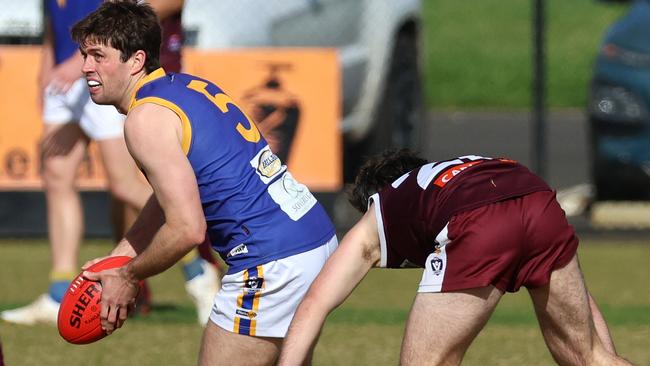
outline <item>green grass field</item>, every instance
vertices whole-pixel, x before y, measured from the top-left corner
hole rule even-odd
[[[424,19],[424,60],[423,65],[428,108],[458,109],[477,108],[527,108],[531,107],[532,63],[533,42],[532,31],[533,1],[513,1],[491,0],[476,1],[429,0],[423,1]],[[546,2],[546,19],[547,103],[553,108],[584,107],[592,70],[592,65],[605,31],[609,25],[627,10],[628,5],[610,4],[595,0],[550,0]]]
[[[17,326],[0,322],[0,333],[7,365],[139,365],[194,365],[202,330],[195,322],[194,310],[184,291],[180,268],[173,268],[152,280],[155,305],[154,311],[149,317],[129,320],[124,327],[113,335],[94,344],[83,346],[69,345],[62,340],[53,326]],[[405,320],[420,277],[420,270],[373,270],[346,303],[329,318],[316,352],[314,365],[396,365]],[[650,365],[650,289],[647,284],[650,277],[650,246],[640,241],[608,242],[601,240],[587,240],[581,246],[580,255],[588,286],[603,309],[620,353],[640,365]],[[538,329],[527,294],[523,292],[505,296],[490,321],[469,350],[464,365],[553,365]],[[49,250],[44,240],[1,240],[0,245],[0,311],[30,302],[46,288],[49,263]],[[82,260],[105,254],[110,248],[109,241],[86,241],[82,251]]]

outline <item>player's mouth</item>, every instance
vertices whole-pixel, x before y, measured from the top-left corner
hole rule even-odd
[[[88,79],[87,82],[88,88],[89,86],[90,91],[97,90],[102,85],[99,81],[91,79]]]

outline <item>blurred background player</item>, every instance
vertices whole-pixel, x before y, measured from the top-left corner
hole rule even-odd
[[[60,302],[70,282],[78,272],[78,254],[83,232],[83,213],[79,193],[76,187],[76,173],[85,156],[90,139],[96,140],[106,171],[110,193],[117,204],[113,220],[120,231],[128,228],[151,195],[151,188],[141,176],[126,148],[123,136],[123,117],[114,107],[97,105],[90,99],[86,83],[81,71],[83,60],[69,32],[73,24],[97,8],[103,0],[46,0],[44,4],[46,27],[38,82],[43,111],[44,129],[41,144],[43,182],[47,203],[48,233],[52,254],[52,266],[48,291],[26,306],[0,313],[0,319],[17,324],[55,323]],[[220,286],[217,269],[193,251],[182,260],[187,291],[197,307],[199,323],[205,324],[211,310],[214,295]],[[180,69],[180,50],[182,41],[180,20],[183,0],[159,0],[150,2],[166,24],[165,43],[162,49],[168,66],[172,69]],[[149,308],[147,296],[149,292],[145,287],[140,309],[147,313]],[[206,251],[206,257],[211,258],[211,254]]]

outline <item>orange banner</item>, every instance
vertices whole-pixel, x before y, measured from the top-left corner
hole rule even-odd
[[[187,72],[215,82],[227,93],[254,119],[274,150],[287,164],[295,177],[315,191],[332,191],[340,189],[342,184],[342,152],[339,126],[341,110],[340,77],[336,52],[328,49],[292,49],[242,50],[223,52],[210,52],[186,49],[184,65]],[[0,51],[0,108],[3,118],[0,122],[0,190],[40,190],[38,142],[42,131],[41,112],[37,97],[36,79],[41,47],[31,46],[1,46]],[[106,180],[100,157],[95,145],[91,144],[88,155],[78,173],[78,186],[86,190],[106,189]]]

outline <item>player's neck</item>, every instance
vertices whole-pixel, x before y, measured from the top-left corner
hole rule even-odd
[[[141,80],[145,78],[148,75],[144,69],[142,71],[132,76],[129,81],[126,87],[118,105],[116,105],[117,110],[121,113],[126,115],[128,112],[131,103],[137,90]]]

